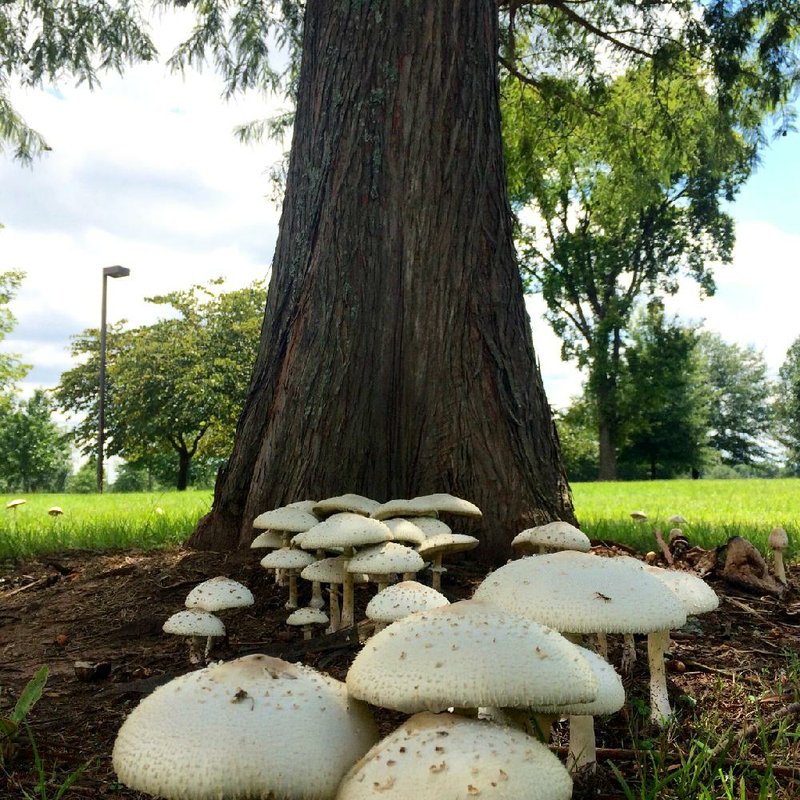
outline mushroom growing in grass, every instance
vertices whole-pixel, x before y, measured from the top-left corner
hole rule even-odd
[[[312,635],[312,630],[315,625],[326,625],[329,620],[327,615],[321,610],[309,607],[297,609],[286,619],[286,624],[292,626],[298,626],[302,628],[304,640],[310,640]]]
[[[51,506],[46,513],[52,517],[58,517],[64,514],[63,509],[59,506]]]
[[[572,780],[562,764],[545,746],[520,730],[451,714],[420,713],[405,721],[402,726],[374,746],[345,776],[336,795],[336,800],[373,800],[378,797],[384,800],[441,800],[452,798],[483,797],[501,800],[568,800],[572,794]]]
[[[441,590],[441,574],[446,571],[442,564],[444,556],[473,549],[479,545],[479,539],[468,535],[451,533],[449,534],[437,534],[426,539],[417,549],[418,553],[425,559],[432,558],[433,562],[431,568],[432,577],[431,584],[435,590]]]
[[[297,581],[297,576],[302,569],[315,561],[314,556],[303,550],[291,548],[282,548],[274,551],[261,559],[260,563],[263,568],[281,570],[288,576],[289,590],[289,596],[285,605],[286,609],[290,610],[298,608]]]
[[[638,510],[630,513],[630,518],[636,522],[642,523],[647,521],[648,517],[645,511]]]
[[[773,551],[774,561],[774,570],[776,578],[783,584],[787,583],[783,559],[783,551],[788,548],[789,542],[787,533],[783,527],[774,527],[771,532],[768,539],[769,545]]]
[[[223,622],[212,613],[200,610],[184,610],[172,615],[163,625],[162,630],[166,633],[181,636],[187,638],[189,643],[189,660],[191,664],[199,664],[209,656],[214,638],[222,637],[226,634]]]
[[[569,634],[626,633],[651,634],[682,627],[686,621],[686,611],[683,604],[668,586],[646,571],[642,562],[626,557],[608,558],[572,551],[561,552],[525,558],[510,562],[486,577],[473,594],[475,598],[497,606],[508,613],[522,615]],[[654,648],[650,661],[651,676],[655,675],[657,680],[664,670],[663,657]]]
[[[366,617],[376,622],[375,632],[380,631],[387,624],[398,620],[411,614],[449,605],[449,600],[439,592],[429,587],[415,581],[404,581],[388,587],[377,594],[369,601],[366,610]]]
[[[344,684],[307,667],[260,655],[251,655],[188,673],[160,687],[140,702],[122,725],[113,747],[112,762],[120,782],[132,789],[171,800],[269,798],[276,800],[331,800],[343,776],[378,739],[377,730],[367,706],[348,696]]]
[[[22,498],[18,498],[10,500],[6,504],[6,508],[10,510],[16,511],[22,505],[26,504],[26,500]]]
[[[518,534],[511,542],[512,547],[524,554],[530,554],[535,552],[541,554],[548,552],[563,550],[572,550],[587,552],[592,548],[589,538],[581,531],[569,523],[562,521],[554,521],[547,524],[527,529]]]
[[[309,549],[339,547],[343,548],[342,557],[348,562],[353,556],[356,548],[390,541],[392,537],[391,530],[380,521],[349,512],[343,512],[334,514],[305,533],[302,546]],[[345,569],[341,615],[341,627],[350,627],[354,625],[354,605],[353,580]]]

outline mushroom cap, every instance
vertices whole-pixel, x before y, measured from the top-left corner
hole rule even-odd
[[[335,800],[374,800],[377,796],[389,800],[452,800],[474,796],[494,800],[568,800],[572,793],[572,781],[566,769],[547,747],[518,729],[450,714],[419,713],[373,747],[345,776]]]
[[[6,504],[6,508],[11,509],[15,508],[24,504],[26,504],[27,500],[22,498],[18,498],[10,500]]]
[[[789,544],[788,535],[784,528],[780,527],[776,527],[771,530],[768,539],[769,546],[774,550],[782,550],[787,548]]]
[[[575,646],[556,632],[529,620],[507,614],[484,603],[469,600],[407,616],[391,624],[370,638],[353,662],[345,681],[352,696],[380,706],[408,713],[424,710],[439,711],[452,706],[465,707],[491,706],[528,708],[533,703],[565,703],[591,700],[596,695],[596,683],[591,670]]]
[[[314,556],[303,550],[291,548],[282,548],[273,551],[260,560],[260,565],[266,569],[290,569],[300,570],[307,566],[315,561]]]
[[[286,508],[297,509],[313,514],[313,509],[318,501],[314,500],[303,500],[291,502],[284,507]]]
[[[416,546],[422,543],[426,539],[426,534],[413,522],[407,519],[399,517],[383,520],[392,532],[392,539],[396,542],[407,542]]]
[[[686,614],[682,604],[668,587],[640,567],[626,562],[636,560],[625,558],[607,558],[575,551],[561,551],[555,553],[524,558],[510,562],[487,576],[474,592],[474,598],[493,604],[508,613],[521,615],[562,631],[578,633],[600,632],[615,633],[642,633],[679,628],[685,624]]]
[[[416,572],[424,568],[425,563],[421,555],[413,549],[394,542],[387,542],[369,547],[358,552],[349,562],[346,568],[348,572],[359,572],[378,575],[386,575],[398,572]]]
[[[185,604],[187,608],[196,608],[207,611],[215,611],[253,605],[254,599],[252,592],[245,586],[238,582],[224,576],[218,576],[201,583],[194,587],[186,597]]]
[[[414,581],[404,581],[388,587],[375,595],[369,602],[366,608],[366,618],[382,622],[393,622],[414,613],[444,606],[449,605],[449,600],[441,593],[430,587]]]
[[[528,549],[538,546],[542,546],[562,550],[574,550],[588,553],[591,547],[590,539],[581,531],[569,523],[562,521],[554,521],[543,525],[527,529],[518,534],[511,542],[512,546],[522,549]]]
[[[592,716],[600,716],[614,713],[622,708],[625,702],[625,692],[621,678],[610,664],[594,651],[578,646],[581,654],[590,666],[596,679],[598,688],[597,695],[594,700],[584,703],[575,703],[539,706],[529,709],[537,713],[544,714],[568,714]]]
[[[319,519],[312,513],[297,507],[285,506],[259,514],[253,521],[253,528],[291,532],[295,533],[305,531],[319,523]]]
[[[278,549],[283,547],[283,537],[279,531],[269,530],[265,530],[252,541],[250,547],[254,549],[260,548],[269,549]]]
[[[437,534],[452,533],[452,529],[444,522],[433,516],[418,516],[413,519],[413,524],[422,531],[425,537],[429,538]]]
[[[131,788],[171,800],[239,800],[268,797],[278,800],[317,800],[334,797],[340,778],[377,740],[377,732],[367,707],[349,697],[343,684],[312,669],[262,655],[252,655],[185,674],[156,689],[138,705],[120,728],[111,758],[120,781]]]
[[[687,520],[683,516],[679,514],[675,514],[668,518],[668,522],[675,525],[686,524]]]
[[[326,517],[336,513],[347,512],[368,516],[380,505],[377,501],[357,494],[350,493],[342,495],[330,497],[319,501],[314,505],[313,512],[320,517]]]
[[[394,517],[435,516],[442,513],[478,518],[482,516],[480,509],[474,504],[470,502],[446,493],[419,496],[412,499],[394,499],[382,504],[370,514],[373,518],[381,520]]]
[[[209,612],[201,610],[184,610],[174,614],[165,621],[162,628],[163,632],[183,636],[220,637],[225,635],[225,626],[219,618]]]
[[[454,553],[473,549],[479,545],[479,540],[475,537],[463,534],[456,534],[452,533],[446,534],[442,533],[431,536],[418,546],[417,550],[422,557],[430,557],[440,553]]]
[[[698,576],[682,570],[664,569],[656,566],[644,565],[643,570],[660,580],[673,592],[683,605],[687,615],[695,615],[709,612],[715,610],[719,605],[719,598],[711,587]]]
[[[630,513],[630,517],[635,521],[646,521],[648,518],[646,512],[639,510]]]
[[[329,620],[328,616],[321,610],[309,607],[296,609],[286,620],[286,624],[292,626],[302,626],[327,624]]]
[[[47,509],[47,513],[51,516],[59,516],[63,514],[63,509],[59,506],[53,506]]]
[[[302,546],[307,549],[335,547],[360,547],[390,541],[392,537],[391,531],[383,522],[350,512],[341,512],[332,515],[322,522],[310,529],[302,539]]]
[[[302,569],[300,577],[306,580],[330,584],[343,584],[345,580],[345,567],[349,559],[339,556],[315,561]],[[368,582],[368,577],[364,574],[354,574],[353,578],[356,583],[364,583]]]

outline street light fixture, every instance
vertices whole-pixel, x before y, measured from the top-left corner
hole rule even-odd
[[[107,278],[118,278],[127,277],[130,273],[130,269],[119,265],[115,265],[103,268],[100,338],[100,362],[99,385],[98,420],[97,478],[97,493],[103,493],[104,462],[105,418],[106,372],[106,320],[107,298]]]

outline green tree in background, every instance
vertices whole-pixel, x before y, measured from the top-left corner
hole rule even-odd
[[[66,480],[71,471],[70,450],[66,435],[52,419],[53,404],[46,392],[39,389],[28,399],[14,404],[0,413],[0,478],[4,491],[21,491],[26,492],[47,491],[52,492],[64,490]]]
[[[625,364],[620,394],[624,436],[620,454],[620,465],[628,477],[667,478],[701,468],[707,456],[708,418],[708,400],[696,330],[666,319],[660,303],[652,303],[633,323],[630,342],[625,350]]]
[[[171,460],[172,482],[180,491],[188,486],[192,459],[220,458],[228,452],[245,395],[257,346],[265,288],[259,281],[243,289],[220,294],[218,282],[210,287],[199,286],[149,299],[154,303],[165,306],[174,316],[130,331],[118,326],[108,334],[107,365],[107,451],[165,479],[165,460]],[[98,352],[98,331],[90,330],[75,338],[72,355],[86,359],[80,365],[64,373],[56,393],[62,409],[84,416],[75,429],[76,441],[90,454],[96,442]]]
[[[768,444],[772,433],[773,422],[771,408],[773,388],[767,376],[767,367],[763,354],[751,346],[744,347],[724,342],[718,334],[704,331],[699,334],[698,341],[707,391],[709,430],[708,446],[718,452],[722,463],[730,466],[743,465],[754,466],[772,457]]]
[[[519,214],[529,213],[536,221],[522,230],[522,269],[532,290],[541,291],[548,307],[547,319],[561,339],[563,358],[574,358],[588,373],[587,387],[595,399],[599,439],[599,478],[615,479],[622,418],[619,394],[626,334],[636,304],[643,298],[676,293],[680,275],[691,275],[707,294],[715,289],[709,263],[731,261],[734,225],[722,201],[731,200],[751,169],[756,148],[746,142],[706,88],[708,75],[687,66],[682,73],[662,75],[649,63],[623,75],[606,87],[571,91],[572,102],[556,103],[518,82],[506,85],[503,105],[511,194]]]
[[[587,396],[584,386],[584,392],[580,397],[572,398],[567,410],[555,411],[555,422],[560,441],[565,470],[570,481],[589,481],[597,479],[599,462],[599,448],[597,436],[597,421],[592,399]]]
[[[800,337],[791,345],[779,370],[775,411],[777,421],[778,439],[785,449],[788,470],[795,475],[800,475]]]
[[[0,274],[0,342],[14,329],[16,321],[9,307],[25,276],[20,271],[8,271]],[[17,356],[7,353],[0,353],[0,405],[9,403],[17,382],[26,375],[30,367],[21,363]]]

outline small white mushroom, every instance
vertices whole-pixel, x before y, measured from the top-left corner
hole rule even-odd
[[[476,538],[468,535],[452,533],[448,534],[440,534],[429,537],[416,549],[423,558],[433,558],[433,563],[431,568],[432,576],[431,586],[437,590],[441,590],[441,575],[445,570],[442,565],[443,556],[474,549],[481,542]]]
[[[312,635],[313,626],[318,625],[326,625],[329,620],[327,615],[322,611],[318,609],[310,607],[297,609],[286,619],[286,624],[292,626],[300,626],[303,632],[304,640],[310,640]]]
[[[534,552],[543,553],[564,550],[572,550],[587,552],[592,548],[589,538],[581,531],[569,523],[562,521],[554,521],[547,524],[527,529],[518,534],[511,542],[512,547],[524,554],[529,554]]]
[[[225,627],[222,621],[212,613],[206,611],[194,609],[177,612],[167,619],[162,628],[165,633],[186,637],[189,643],[189,660],[191,664],[197,664],[208,658],[211,650],[213,639],[225,636]]]
[[[783,584],[787,583],[783,559],[783,551],[788,548],[789,542],[787,533],[783,527],[774,527],[771,532],[768,539],[769,545],[773,551],[775,576]]]
[[[302,550],[290,548],[281,548],[270,553],[259,562],[264,569],[281,569],[288,575],[289,583],[289,596],[284,608],[290,610],[298,608],[297,585],[297,574],[305,567],[314,562],[314,556]]]
[[[194,587],[186,597],[185,604],[187,608],[198,609],[211,612],[253,605],[254,599],[252,592],[244,585],[232,579],[222,576],[217,576],[201,583]]]

